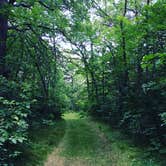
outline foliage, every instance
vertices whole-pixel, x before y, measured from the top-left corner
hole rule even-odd
[[[114,1],[115,0],[106,1],[92,0],[94,1],[81,0],[73,1],[51,0],[39,1],[5,0],[0,2],[0,44],[0,94],[2,102],[1,107],[1,128],[3,129],[2,146],[2,151],[5,150],[4,143],[16,144],[20,144],[24,139],[28,126],[40,125],[51,120],[59,119],[64,111],[69,110],[85,111],[110,123],[110,125],[124,129],[127,134],[141,143],[145,143],[151,145],[151,151],[157,151],[163,155],[165,153],[166,131],[165,119],[166,83],[165,75],[166,57],[166,29],[165,25],[166,6],[164,1],[160,0]],[[8,150],[12,152],[16,150],[15,146],[10,146]],[[10,120],[5,118],[8,114],[13,117]],[[16,123],[19,121],[25,125],[20,126]],[[15,135],[16,130],[20,130],[19,135]],[[7,135],[10,129],[14,132]],[[25,118],[23,114],[25,110],[27,110]],[[5,158],[11,158],[7,154]],[[5,125],[10,126],[5,129]],[[12,133],[15,137],[13,140]],[[25,107],[29,104],[29,108]]]
[[[78,28],[73,27],[68,33],[74,31],[74,36],[66,36],[74,46],[74,51],[81,57],[82,63],[80,66],[80,72],[84,77],[87,87],[82,87],[88,93],[83,93],[84,91],[80,89],[80,93],[84,96],[81,100],[80,107],[84,101],[84,109],[89,111],[92,115],[100,118],[114,126],[122,128],[126,131],[125,132],[141,144],[148,144],[152,146],[151,151],[156,151],[160,153],[161,149],[165,148],[166,137],[165,136],[166,131],[165,124],[165,103],[166,97],[165,90],[166,86],[165,79],[165,45],[166,47],[165,28],[162,22],[165,22],[165,4],[160,1],[147,1],[147,3],[140,1],[136,2],[135,4],[129,1],[120,1],[113,4],[113,1],[100,3],[99,1],[93,4],[94,10],[92,15],[93,19],[88,19],[83,23],[77,24]],[[161,150],[163,155],[165,150]],[[87,31],[87,25],[88,27],[88,34]]]
[[[137,146],[137,147],[132,145],[135,144],[131,141],[133,140],[127,136],[119,130],[108,127],[108,125],[107,125],[102,122],[97,122],[97,124],[100,128],[106,135],[107,136],[109,141],[112,142],[112,149],[113,161],[112,159],[113,164],[119,165],[120,166],[127,165],[146,166],[152,165],[150,166],[164,165],[165,163],[166,162],[162,159],[164,158],[160,158],[160,161],[156,161],[156,160],[158,157],[156,153],[155,156],[152,157],[151,152],[147,150],[147,148]]]
[[[19,147],[22,151],[22,153],[14,162],[15,165],[26,166],[30,166],[43,165],[43,164],[46,159],[47,155],[52,152],[55,147],[57,147],[60,141],[63,137],[65,132],[65,122],[63,121],[58,121],[56,122],[51,122],[51,125],[46,125],[44,124],[40,126],[34,126],[31,128],[30,129],[28,133],[29,139],[29,143],[25,145],[25,144]],[[47,123],[48,124],[48,120]]]
[[[0,136],[1,134],[0,141],[0,154],[1,158],[0,159],[0,163],[5,163],[7,160],[10,164],[14,158],[19,155],[20,155],[20,151],[16,150],[18,149],[18,145],[23,144],[27,139],[27,132],[28,124],[26,120],[27,116],[29,113],[29,107],[30,109],[29,103],[25,102],[17,102],[13,100],[10,101],[5,99],[2,96],[0,99],[0,118],[1,116],[0,123]]]

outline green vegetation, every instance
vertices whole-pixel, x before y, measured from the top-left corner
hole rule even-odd
[[[65,151],[62,151],[62,155],[64,155],[68,157],[75,157],[79,156],[80,157],[84,157],[93,156],[93,155],[95,152],[95,148],[97,147],[96,138],[97,135],[94,135],[97,133],[94,133],[90,126],[87,123],[85,119],[80,119],[80,115],[75,113],[68,113],[70,114],[65,114],[64,118],[66,119],[68,128],[66,132],[66,144],[64,144],[65,148]]]
[[[72,112],[67,112],[62,115],[63,119],[68,120],[78,120],[82,118],[81,114],[80,113]]]
[[[56,122],[51,123],[49,126],[41,126],[36,128],[30,129],[29,134],[30,141],[29,145],[28,145],[24,147],[23,146],[19,147],[24,151],[15,163],[16,165],[21,166],[32,166],[43,165],[49,153],[50,154],[53,150],[55,148],[56,148],[63,137],[65,132],[65,122],[63,121],[57,121],[59,122],[54,123]]]
[[[159,160],[157,153],[156,156],[151,154],[151,151],[148,150],[147,147],[141,147],[137,145],[134,145],[134,143],[132,139],[127,137],[126,135],[121,133],[119,130],[115,129],[111,129],[108,125],[101,123],[97,122],[96,125],[100,128],[102,132],[104,132],[107,138],[111,144],[112,163],[112,165],[123,166],[154,166],[165,165],[164,159]]]
[[[76,148],[71,152],[71,156],[76,154],[80,155],[81,151],[83,156],[90,155],[93,159],[92,149],[96,149],[97,142],[102,139],[97,139],[100,132],[96,134],[92,132],[89,122],[84,119],[78,119],[78,116],[90,115],[108,124],[113,128],[121,129],[123,132],[141,147],[147,147],[150,154],[158,154],[157,157],[165,162],[166,154],[166,74],[165,70],[166,66],[166,4],[165,0],[0,0],[0,166],[12,166],[16,161],[21,162],[23,158],[24,151],[30,147],[35,151],[38,145],[40,150],[35,152],[38,160],[37,152],[41,156],[41,160],[44,160],[46,152],[50,151],[48,138],[41,136],[46,142],[42,144],[44,140],[34,145],[30,142],[35,136],[35,132],[31,134],[31,130],[35,128],[49,130],[50,137],[55,137],[51,134],[51,130],[48,126],[53,122],[57,127],[63,113],[70,110],[81,112],[81,115],[69,114],[66,118],[68,129],[67,152],[73,146]],[[105,149],[106,153],[101,156],[106,162],[102,161],[99,165],[106,165],[108,151]],[[126,158],[124,154],[120,150],[121,158]],[[80,147],[81,143],[85,144],[85,149]],[[26,155],[31,158],[31,153]],[[80,127],[84,131],[78,131]],[[80,134],[85,136],[80,138]],[[74,140],[79,141],[74,144]],[[119,140],[119,144],[124,143]],[[99,162],[94,159],[93,162]]]
[[[137,147],[133,144],[132,140],[128,138],[117,130],[112,129],[106,124],[99,122],[93,121],[89,118],[85,117],[81,118],[80,114],[76,113],[70,113],[64,113],[64,118],[66,121],[66,132],[64,137],[58,148],[57,153],[52,153],[52,158],[58,158],[59,164],[60,166],[62,165],[75,166],[79,165],[94,166],[108,166],[112,165],[119,166],[158,166],[161,164],[165,164],[160,161],[156,162],[156,158],[152,158],[152,157],[146,148]]]

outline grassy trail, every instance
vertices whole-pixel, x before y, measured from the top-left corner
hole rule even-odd
[[[80,118],[80,115],[76,113],[68,113],[63,116],[66,121],[66,131],[64,136],[61,142],[48,157],[47,161],[45,162],[44,166],[159,166],[150,159],[145,159],[139,157],[142,152],[138,149],[134,147],[130,147],[128,143],[122,140],[119,143],[119,140],[123,138],[116,132],[110,131],[107,126],[99,123],[93,122],[86,118]]]
[[[46,160],[45,166],[105,166],[110,165],[111,157],[111,151],[108,143],[106,139],[103,134],[99,132],[99,130],[93,123],[86,119],[80,119],[79,114],[73,113],[69,113],[63,116],[66,121],[66,133],[63,139],[58,148],[55,149],[53,153],[49,156],[47,162]]]

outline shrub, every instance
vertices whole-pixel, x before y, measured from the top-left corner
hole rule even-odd
[[[3,164],[11,164],[15,157],[17,157],[21,152],[17,150],[18,145],[23,144],[27,139],[27,133],[28,125],[26,120],[27,116],[29,113],[30,104],[26,102],[18,102],[14,100],[12,100],[10,101],[2,97],[0,97],[0,143],[0,165]]]

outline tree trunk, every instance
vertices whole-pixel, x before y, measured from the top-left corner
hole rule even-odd
[[[7,36],[8,26],[8,17],[5,11],[5,7],[7,5],[8,1],[6,0],[0,0],[0,11],[4,11],[5,12],[0,13],[0,75],[2,75],[6,77],[6,73],[7,75],[5,68],[5,61],[6,45]]]
[[[43,89],[45,100],[49,99],[48,98],[48,90],[45,82],[44,75],[43,77],[42,73],[40,69],[40,67],[38,63],[39,62],[35,62],[35,64],[37,68],[37,70],[39,74],[41,81]]]
[[[92,93],[94,96],[97,103],[99,103],[98,92],[98,88],[97,84],[94,73],[91,69],[90,73],[92,81]],[[93,93],[94,91],[94,95]]]
[[[88,98],[90,101],[90,86],[88,73],[87,69],[85,69],[86,78],[87,90]],[[86,67],[85,66],[85,68],[86,68]]]
[[[124,65],[124,87],[127,87],[128,85],[129,78],[128,74],[129,76],[128,71],[127,61],[126,46],[126,39],[124,29],[124,24],[123,19],[120,23],[121,35],[122,37],[121,42],[122,50],[122,54]],[[126,0],[125,1],[123,15],[124,18],[126,16],[127,8],[128,1]]]

